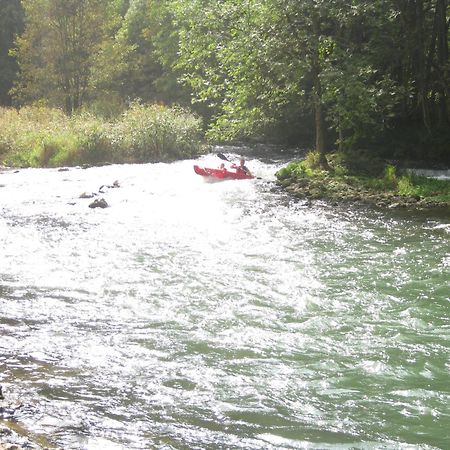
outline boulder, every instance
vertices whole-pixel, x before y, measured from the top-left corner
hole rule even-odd
[[[83,192],[79,197],[80,198],[92,198],[96,195],[98,194],[92,193]]]
[[[99,189],[99,192],[104,193],[104,189],[107,188],[116,188],[120,187],[120,184],[118,180],[115,180],[112,185],[101,185]]]
[[[99,198],[101,199],[96,199],[90,204],[89,205],[90,208],[106,208],[109,206],[105,199],[103,198]]]

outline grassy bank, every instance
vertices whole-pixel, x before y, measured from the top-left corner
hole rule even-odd
[[[186,110],[179,108],[170,108],[158,105],[145,106],[134,103],[125,113],[113,121],[107,121],[88,113],[83,113],[70,117],[66,116],[61,110],[42,107],[27,107],[17,110],[10,108],[0,108],[0,162],[4,165],[18,167],[48,167],[71,166],[85,164],[162,161],[186,158],[203,152],[201,120]]]
[[[297,197],[315,199],[325,199],[338,202],[342,201],[371,204],[383,207],[416,207],[420,208],[437,207],[450,207],[450,180],[439,180],[418,176],[406,171],[402,171],[390,164],[363,154],[337,154],[327,155],[331,171],[323,171],[318,168],[318,155],[314,152],[310,152],[305,160],[293,162],[276,173],[280,184]]]

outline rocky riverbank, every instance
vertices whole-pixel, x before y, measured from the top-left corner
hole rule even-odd
[[[336,203],[351,203],[371,205],[384,208],[406,208],[411,209],[450,208],[450,180],[437,180],[416,176],[405,171],[399,171],[395,166],[379,161],[366,161],[366,167],[359,166],[353,161],[347,164],[344,158],[339,155],[333,155],[329,157],[330,171],[320,170],[316,164],[316,157],[310,155],[304,160],[291,163],[277,173],[278,183],[291,194],[298,198],[314,200],[326,200]]]

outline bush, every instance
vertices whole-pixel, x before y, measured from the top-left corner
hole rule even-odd
[[[202,127],[201,120],[180,107],[169,108],[159,105],[145,106],[135,103],[130,108],[123,116],[116,129],[116,138],[121,144],[128,156],[139,161],[156,161],[176,159],[193,156],[201,152],[201,133]]]
[[[398,193],[403,196],[412,196],[416,194],[416,191],[414,187],[410,176],[406,175],[404,175],[398,180],[397,187]]]
[[[310,151],[306,154],[305,163],[306,168],[308,168],[312,170],[316,170],[321,168],[321,156],[319,152],[317,151]]]
[[[412,174],[406,174],[399,179],[397,188],[400,195],[404,196],[427,197],[432,197],[450,201],[450,182],[447,180],[432,179],[421,176],[417,176]]]
[[[290,163],[285,167],[281,168],[276,174],[276,176],[280,181],[298,177],[304,175],[305,171],[304,166],[304,162],[302,161],[294,161]]]
[[[202,141],[202,121],[186,110],[177,107],[173,108],[157,105],[146,106],[134,104],[120,117],[111,123],[86,112],[69,118],[60,110],[42,107],[28,107],[18,110],[7,108],[0,108],[0,154],[6,164],[14,166],[49,166],[74,165],[86,163],[93,164],[105,162],[132,162],[165,161],[191,157],[205,151]]]
[[[396,167],[392,165],[389,164],[385,166],[384,171],[384,180],[387,184],[388,186],[392,187],[396,187],[397,185]]]

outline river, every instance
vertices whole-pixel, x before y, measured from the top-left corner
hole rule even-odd
[[[259,179],[206,183],[191,170],[194,163],[218,166],[220,161],[212,153],[197,160],[165,164],[117,165],[62,171],[55,169],[30,169],[0,173],[0,382],[7,398],[25,403],[15,414],[15,421],[37,441],[44,435],[54,446],[64,449],[392,449],[444,449],[450,447],[450,276],[450,217],[436,212],[389,211],[296,202],[274,186],[274,173],[286,160],[249,155],[247,164]],[[95,192],[118,179],[121,188],[103,188],[108,209],[89,209],[90,199],[79,199],[81,192]]]

